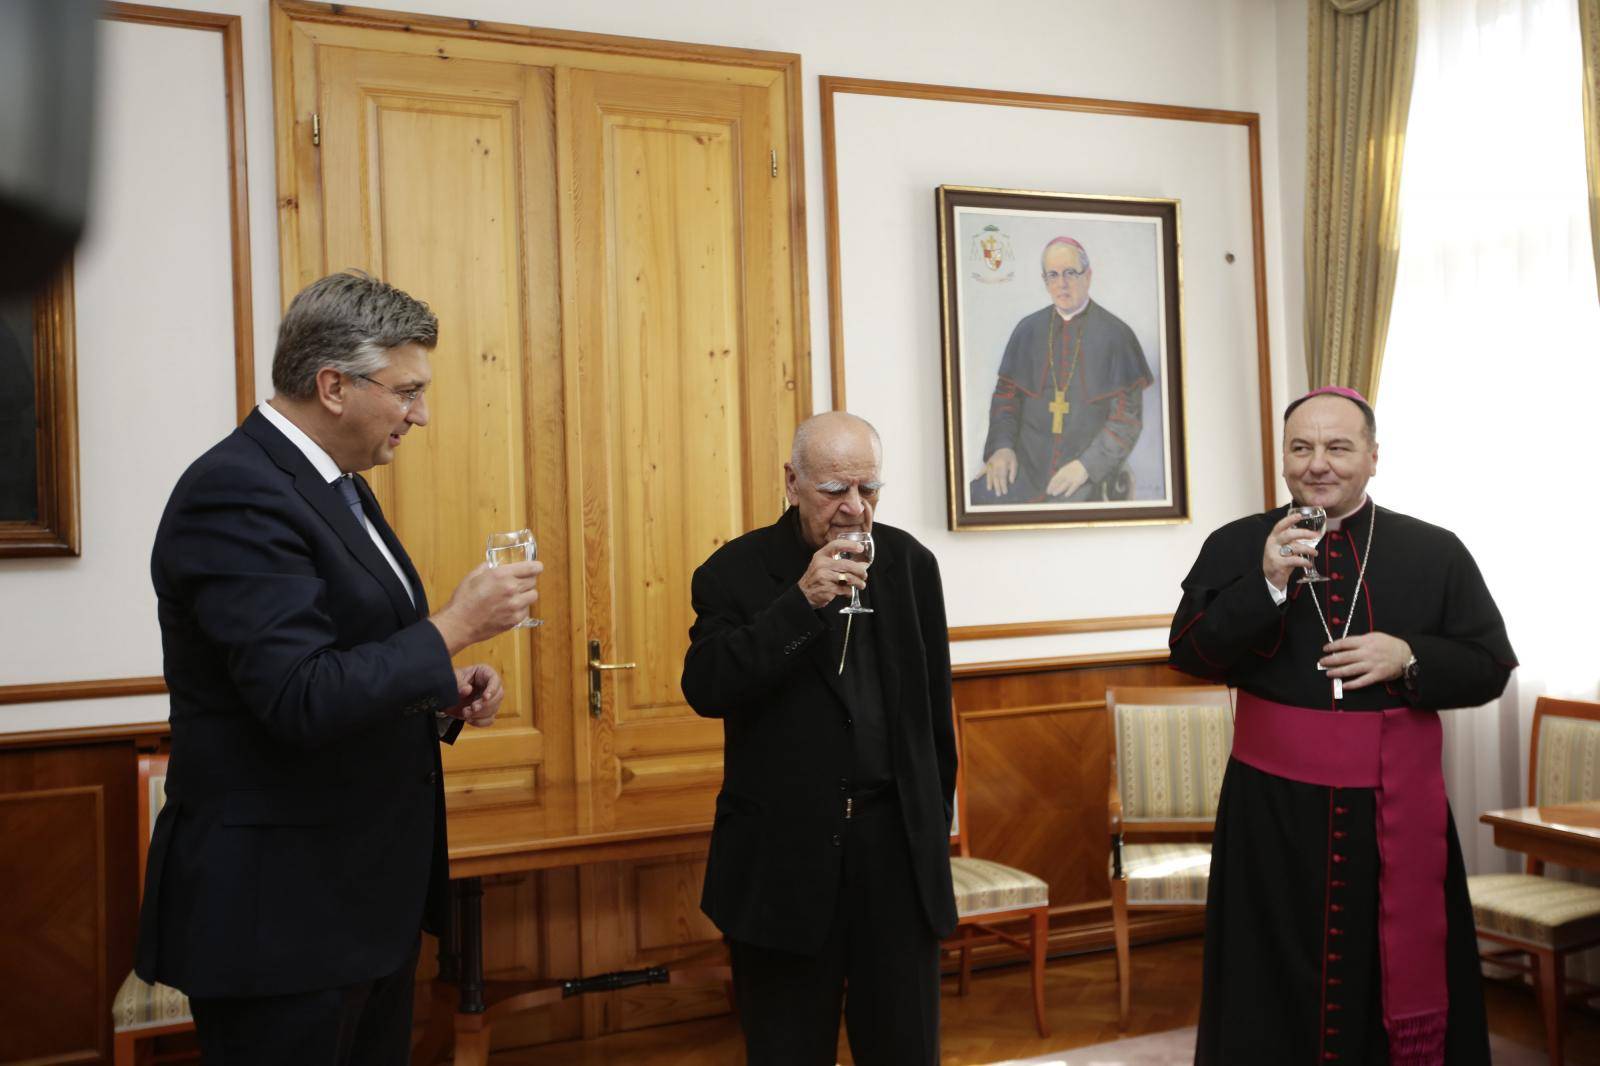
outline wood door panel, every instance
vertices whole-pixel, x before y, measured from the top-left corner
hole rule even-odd
[[[574,286],[591,297],[568,307],[579,368],[587,589],[585,639],[599,639],[606,658],[638,665],[607,677],[590,757],[601,821],[663,790],[708,794],[720,780],[722,735],[716,724],[695,717],[678,685],[691,622],[690,575],[717,547],[771,518],[781,483],[781,455],[799,415],[791,371],[790,266],[772,256],[789,210],[785,186],[768,175],[772,88],[570,71],[562,107],[576,188],[594,192],[574,200]]]
[[[483,561],[487,533],[527,526],[540,534],[565,520],[543,521],[536,486],[533,346],[554,344],[555,323],[530,321],[550,300],[529,299],[530,281],[555,277],[555,244],[535,227],[554,218],[552,72],[505,64],[437,61],[348,49],[323,49],[321,57],[325,106],[323,161],[328,267],[362,266],[429,303],[441,322],[433,359],[434,383],[427,395],[428,425],[408,434],[392,465],[370,472],[375,491],[425,583],[431,604],[443,606],[461,576]],[[536,699],[542,673],[565,672],[565,661],[541,663],[541,631],[517,630],[466,650],[461,662],[488,662],[501,673],[508,696],[492,729],[468,729],[445,754],[448,798],[454,808],[530,797],[536,786],[535,769],[548,758],[545,717]]]

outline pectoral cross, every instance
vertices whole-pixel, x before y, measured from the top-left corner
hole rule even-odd
[[[1055,389],[1055,398],[1047,407],[1053,416],[1052,433],[1058,435],[1063,432],[1063,419],[1070,411],[1070,403],[1065,400],[1065,389]]]
[[[1337,701],[1343,699],[1343,688],[1342,679],[1338,678],[1332,678],[1333,699]],[[1315,668],[1320,672],[1325,672],[1326,668],[1322,664],[1318,663]]]

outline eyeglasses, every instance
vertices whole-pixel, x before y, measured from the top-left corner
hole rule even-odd
[[[354,374],[353,376],[361,379],[379,387],[395,396],[401,403],[403,412],[408,412],[419,401],[423,398],[426,386],[420,386],[405,390],[397,390],[376,379],[365,374]]]
[[[1082,277],[1087,272],[1087,268],[1075,270],[1070,269],[1062,271],[1051,270],[1042,272],[1042,276],[1047,284],[1055,284],[1068,279],[1074,279]]]

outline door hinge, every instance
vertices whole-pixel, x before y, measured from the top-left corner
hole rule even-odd
[[[772,178],[777,178],[779,174],[777,156],[775,148],[770,149],[770,173]]]
[[[311,117],[311,142],[313,146],[320,146],[321,139],[320,122],[320,115],[314,112]]]

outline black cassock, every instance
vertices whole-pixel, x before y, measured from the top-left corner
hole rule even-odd
[[[1390,1062],[1383,1018],[1378,932],[1378,870],[1374,790],[1318,786],[1282,778],[1231,759],[1222,785],[1209,887],[1201,1015],[1195,1060],[1198,1066],[1309,1066],[1333,1062],[1381,1066]],[[1354,605],[1349,636],[1382,631],[1409,643],[1421,667],[1412,692],[1398,681],[1345,691],[1342,710],[1371,712],[1406,705],[1435,710],[1483,705],[1501,695],[1515,661],[1500,614],[1469,551],[1451,532],[1369,502],[1322,541],[1316,566],[1330,581],[1313,586],[1333,635],[1339,637]],[[1286,512],[1277,509],[1232,522],[1210,535],[1189,575],[1171,633],[1171,664],[1186,672],[1227,683],[1270,701],[1304,707],[1334,709],[1332,683],[1315,665],[1327,640],[1309,589],[1291,578],[1288,603],[1275,605],[1262,572],[1266,536]],[[1450,819],[1445,894],[1448,923],[1447,969],[1449,1009],[1446,1061],[1450,1066],[1490,1063],[1474,928],[1459,843]],[[1369,561],[1357,599],[1357,580],[1364,557]],[[1332,859],[1337,843],[1345,860],[1336,867]]]

